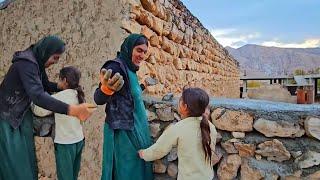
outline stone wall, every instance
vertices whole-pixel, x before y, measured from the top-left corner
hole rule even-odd
[[[215,179],[239,179],[243,180],[278,179],[292,180],[305,179],[320,179],[320,106],[316,105],[299,105],[257,100],[242,100],[213,98],[210,103],[211,109],[211,119],[218,132],[216,149],[213,161],[213,166],[215,173]],[[167,127],[176,123],[181,119],[177,112],[177,100],[169,101],[162,101],[158,98],[149,97],[145,97],[145,104],[147,111],[151,135],[155,142]],[[51,138],[37,138],[36,141],[41,175],[54,178],[55,174],[53,147]],[[165,180],[176,179],[178,171],[177,166],[177,149],[173,148],[168,155],[161,159],[154,162],[154,171],[156,179],[161,180]],[[82,164],[82,168],[88,171],[81,171],[81,175],[80,179],[87,179],[87,172],[92,171],[99,174],[100,169],[95,169],[86,161]],[[91,172],[92,179],[99,179],[98,175]],[[92,157],[93,161],[101,157]],[[93,155],[95,156],[100,153],[96,152]]]
[[[180,93],[183,87],[186,85],[201,87],[207,89],[212,96],[239,97],[239,70],[238,64],[218,42],[213,38],[208,30],[204,28],[197,18],[193,16],[185,6],[180,1],[174,0],[141,0],[141,2],[130,0],[130,16],[122,21],[122,27],[129,32],[140,33],[144,34],[150,41],[150,51],[149,57],[139,72],[139,76],[141,80],[147,79],[149,85],[146,90],[149,94],[156,95],[162,95],[169,92]]]
[[[277,179],[320,179],[320,106],[316,105],[296,105],[284,103],[278,103],[266,101],[250,100],[218,99],[212,99],[211,104],[211,119],[218,132],[217,142],[215,154],[213,160],[215,175],[215,179],[240,179],[244,180]],[[151,134],[155,141],[160,136],[164,129],[180,120],[177,110],[177,101],[169,102],[162,101],[148,97],[145,100],[145,104],[148,110]],[[177,153],[175,147],[168,155],[160,160],[155,161],[154,168],[157,179],[174,179],[177,175]]]

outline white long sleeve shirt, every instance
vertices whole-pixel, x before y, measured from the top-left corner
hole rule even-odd
[[[71,144],[79,142],[84,139],[83,130],[82,131],[82,126],[79,119],[75,117],[57,113],[54,113],[55,120],[55,137],[54,141],[55,143],[64,144]],[[67,104],[71,105],[75,105],[79,104],[79,102],[77,96],[77,91],[73,89],[66,89],[51,96]],[[38,106],[33,106],[32,109],[34,114],[41,117],[47,116],[53,113],[53,112],[50,111],[42,108]]]
[[[178,180],[211,180],[214,176],[212,167],[205,159],[205,155],[202,146],[200,125],[201,117],[190,117],[180,121],[174,125],[173,125],[164,131],[155,144],[148,148],[143,151],[143,159],[147,161],[151,161],[162,158],[164,156],[169,153],[173,146],[177,146],[178,164]],[[212,153],[215,149],[215,146],[217,134],[216,130],[213,124],[209,122],[210,130],[211,143],[211,147]]]

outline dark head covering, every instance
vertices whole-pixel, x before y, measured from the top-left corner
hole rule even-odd
[[[31,47],[32,49],[32,51],[36,58],[39,65],[40,69],[44,69],[44,64],[48,61],[49,57],[53,55],[54,54],[61,54],[64,52],[65,48],[65,44],[60,38],[56,36],[51,35],[43,38]]]
[[[48,60],[53,54],[62,54],[65,50],[65,44],[59,37],[51,35],[50,35],[43,38],[35,44],[31,46],[32,51],[38,63],[40,72],[43,79],[48,79],[47,75],[45,71],[45,64]]]
[[[140,69],[139,68],[139,67],[135,65],[134,64],[132,61],[132,54],[134,47],[139,45],[144,44],[148,45],[147,39],[144,35],[138,34],[130,34],[124,41],[121,46],[121,48],[120,52],[117,53],[117,57],[123,61],[131,71],[135,72]]]

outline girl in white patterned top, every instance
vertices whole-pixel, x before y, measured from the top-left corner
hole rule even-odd
[[[75,117],[57,113],[54,113],[55,118],[55,136],[54,141],[56,162],[57,172],[58,179],[66,179],[75,180],[77,179],[80,167],[81,156],[82,150],[84,146],[84,137],[83,133],[82,126],[79,119]],[[59,87],[62,87],[63,91],[61,91],[51,96],[57,99],[68,104],[74,105],[83,103],[85,101],[84,97],[84,93],[79,83],[81,75],[80,71],[74,67],[70,66],[61,69],[59,76]],[[43,117],[43,116],[47,116],[53,113],[50,111],[37,106],[33,106],[33,111],[35,115]]]

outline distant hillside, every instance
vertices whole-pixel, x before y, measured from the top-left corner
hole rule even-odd
[[[306,71],[320,67],[320,48],[285,48],[269,47],[254,45],[249,44],[236,49],[229,47],[225,47],[233,57],[239,61],[241,69],[246,71],[250,74],[260,73],[268,75],[278,75],[289,74],[293,73],[297,69],[302,69]]]

